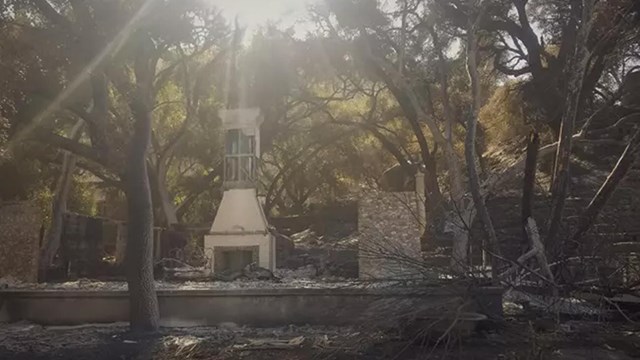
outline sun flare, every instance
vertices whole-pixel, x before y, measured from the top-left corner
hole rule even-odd
[[[302,21],[306,21],[306,14],[308,5],[319,0],[271,0],[267,1],[259,0],[209,0],[216,6],[229,18],[238,18],[241,25],[246,27],[252,31],[270,22],[280,24],[286,26],[293,26]]]

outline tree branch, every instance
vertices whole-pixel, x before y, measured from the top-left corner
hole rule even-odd
[[[580,215],[576,229],[568,245],[567,256],[572,256],[573,252],[579,247],[581,238],[591,227],[606,204],[617,188],[619,184],[624,178],[634,162],[640,147],[640,128],[638,128],[630,140],[615,166],[590,203],[581,215]]]

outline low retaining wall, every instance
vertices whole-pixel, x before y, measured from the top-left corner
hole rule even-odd
[[[366,310],[377,300],[384,298],[404,298],[408,296],[394,292],[366,289],[261,289],[257,290],[159,290],[158,294],[162,326],[213,326],[225,323],[263,327],[289,325],[339,325],[356,324],[364,319]],[[14,322],[24,320],[44,325],[76,325],[90,323],[128,322],[128,293],[124,291],[74,291],[64,290],[16,291],[0,291],[0,321]],[[471,296],[473,305],[466,311],[476,311],[492,317],[502,317],[502,293],[500,289],[486,288]],[[437,288],[427,295],[421,295],[421,301],[432,302],[435,307],[450,302],[452,298],[461,296],[450,290]]]

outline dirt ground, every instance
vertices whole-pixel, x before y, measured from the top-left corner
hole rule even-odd
[[[127,333],[126,324],[104,325],[90,325],[78,327],[45,327],[24,323],[0,325],[0,359],[32,360],[49,359],[88,359],[95,360],[110,359],[129,360],[210,359],[214,360],[241,359],[305,360],[310,359],[479,359],[522,360],[545,359],[595,359],[622,360],[640,358],[640,327],[631,324],[573,320],[560,323],[549,320],[509,319],[501,324],[482,328],[466,339],[442,338],[410,342],[393,334],[343,327],[291,327],[264,329],[239,327],[232,324],[214,328],[166,328],[154,336],[134,337]]]

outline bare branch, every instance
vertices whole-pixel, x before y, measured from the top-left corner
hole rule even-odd
[[[617,188],[619,184],[624,178],[634,162],[638,152],[640,141],[640,128],[639,128],[629,142],[617,163],[588,206],[580,216],[576,230],[571,238],[571,242],[568,247],[568,255],[571,255],[574,250],[579,247],[582,236],[589,230],[608,201]]]

